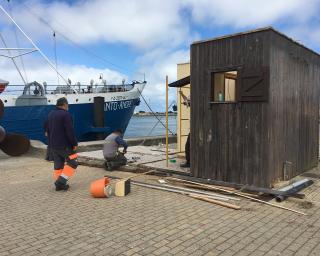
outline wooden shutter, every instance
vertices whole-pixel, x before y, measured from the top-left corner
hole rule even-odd
[[[238,81],[237,85],[238,85],[237,95],[238,101],[246,102],[263,101],[268,101],[269,81],[269,68],[253,68],[245,67],[240,69],[238,75]]]

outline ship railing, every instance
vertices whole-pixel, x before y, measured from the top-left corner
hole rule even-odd
[[[134,82],[130,84],[110,85],[101,84],[95,85],[83,85],[79,84],[67,86],[57,85],[43,85],[46,94],[75,94],[75,90],[78,94],[99,93],[125,92],[130,91],[134,88],[136,84],[143,84],[140,82]],[[8,92],[12,93],[19,94],[17,93],[23,94],[25,85],[8,85],[5,91],[3,92],[8,93]],[[29,90],[28,93],[30,95],[34,95],[38,93],[35,91]],[[21,89],[19,88],[24,87]]]

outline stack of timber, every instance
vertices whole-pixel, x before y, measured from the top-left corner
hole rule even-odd
[[[204,188],[209,188],[216,191],[227,193],[231,195],[235,195],[244,198],[249,199],[249,200],[257,202],[271,206],[285,210],[300,214],[301,215],[306,215],[305,213],[289,208],[262,200],[254,197],[245,193],[235,190],[233,191],[228,188],[224,188],[217,186],[200,183],[182,179],[171,177],[166,178],[170,181],[175,181],[180,182],[183,184],[187,183],[190,184],[201,186]],[[285,194],[287,195],[291,195],[290,192],[289,194]],[[281,193],[284,191],[278,191]]]
[[[234,197],[222,195],[221,194],[204,192],[197,190],[183,188],[178,186],[174,186],[161,184],[162,185],[156,184],[152,184],[136,181],[131,181],[131,184],[148,188],[170,192],[181,194],[200,200],[208,202],[229,208],[237,210],[241,209],[240,208],[240,206],[233,204],[225,202],[225,201],[232,200],[238,201],[239,199]]]
[[[123,181],[130,181],[130,184],[147,188],[159,190],[176,193],[188,196],[192,198],[204,201],[222,206],[233,209],[238,210],[240,209],[240,206],[226,202],[230,200],[238,201],[241,199],[232,196],[228,196],[216,193],[209,192],[198,190],[169,185],[167,184],[154,184],[131,180],[133,178],[144,175],[150,174],[155,171],[151,171],[134,175],[128,178],[123,179],[106,175],[106,177],[113,179],[120,180],[115,185],[119,184],[117,189],[123,191],[125,190],[123,188],[119,189],[121,184],[124,188]],[[120,192],[121,196],[125,196],[129,193],[124,193]]]
[[[133,181],[132,179],[130,184],[147,188],[182,194],[192,198],[204,201],[237,210],[241,209],[240,206],[226,202],[230,200],[239,201],[239,197],[285,210],[300,214],[301,215],[306,215],[305,213],[260,199],[258,197],[262,194],[271,195],[276,198],[276,201],[280,202],[284,200],[288,197],[304,198],[304,194],[297,193],[302,189],[312,184],[313,182],[307,179],[301,180],[283,188],[278,190],[269,189],[250,186],[243,186],[240,191],[233,187],[217,185],[206,184],[194,181],[193,182],[191,177],[181,177],[180,175],[177,177],[166,177],[166,181],[162,180],[161,184],[147,183],[139,181]],[[157,171],[151,170],[150,171],[131,176],[130,179],[138,176],[150,174]],[[116,177],[110,177],[108,178],[119,179]],[[254,192],[260,194],[251,194]]]
[[[210,179],[206,179],[200,178],[190,177],[179,175],[174,175],[174,177],[185,181],[190,181],[199,183],[203,185],[204,184],[216,186],[229,190],[233,189],[234,190],[238,189],[244,194],[255,197],[262,196],[272,197],[276,199],[277,202],[281,202],[285,200],[290,197],[301,199],[305,198],[305,195],[303,193],[299,193],[301,190],[313,184],[313,181],[309,179],[305,179],[299,180],[285,187],[275,190],[276,189],[263,188],[255,186],[250,185],[244,185],[218,181]],[[184,185],[185,186],[199,187],[200,186],[193,183],[191,184],[185,182]],[[210,188],[202,187],[204,189],[210,190]]]

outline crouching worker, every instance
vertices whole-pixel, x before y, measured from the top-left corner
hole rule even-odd
[[[127,161],[127,159],[124,155],[127,151],[128,146],[125,140],[123,140],[123,134],[122,130],[118,129],[117,129],[108,136],[106,137],[105,142],[103,148],[103,154],[106,161],[105,166],[107,170],[112,170],[121,166],[126,165]],[[123,147],[123,152],[119,152],[119,147]]]
[[[56,104],[56,108],[49,113],[47,121],[46,131],[50,142],[50,146],[52,150],[54,162],[54,175],[56,191],[64,190],[65,191],[69,189],[68,181],[73,174],[78,165],[77,160],[76,147],[77,149],[77,141],[73,127],[73,123],[71,115],[68,111],[68,102],[66,98],[59,98]]]

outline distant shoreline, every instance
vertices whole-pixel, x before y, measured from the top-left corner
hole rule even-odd
[[[142,116],[140,117],[147,116],[153,116],[154,114],[150,112],[146,112],[142,113],[134,113],[133,117],[134,116]],[[175,112],[169,112],[168,115],[171,116],[177,116],[177,113]],[[167,114],[162,112],[160,113],[154,113],[158,116],[164,116]]]

